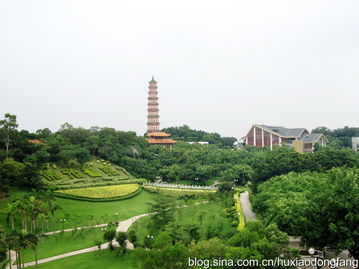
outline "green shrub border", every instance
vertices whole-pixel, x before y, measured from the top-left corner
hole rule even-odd
[[[243,211],[241,206],[239,197],[240,193],[238,192],[237,191],[234,195],[235,204],[237,212],[238,214],[239,212],[238,218],[239,222],[237,230],[238,229],[240,231],[244,230],[245,226],[245,219]]]
[[[132,179],[120,181],[111,182],[107,181],[99,181],[95,183],[84,183],[84,185],[79,185],[83,183],[81,183],[77,185],[73,185],[73,182],[69,182],[69,184],[63,185],[47,185],[47,189],[52,190],[62,190],[69,189],[84,188],[91,187],[110,186],[114,185],[131,184],[141,184],[144,182],[146,182],[146,180],[141,178],[135,178],[137,179]]]
[[[52,195],[56,197],[68,199],[83,201],[96,202],[109,202],[127,199],[131,198],[138,195],[142,190],[142,185],[138,184],[139,186],[139,188],[135,191],[129,194],[121,196],[106,198],[92,198],[88,197],[78,196],[62,193],[52,192]],[[124,185],[122,184],[116,184],[119,185]],[[86,188],[88,187],[83,187]]]

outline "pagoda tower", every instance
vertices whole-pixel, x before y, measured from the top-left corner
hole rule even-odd
[[[157,88],[157,83],[152,76],[152,80],[149,83],[148,100],[147,133],[147,142],[151,145],[159,145],[168,148],[172,148],[174,144],[176,144],[175,140],[171,139],[171,134],[166,133],[160,131],[159,113],[158,94]]]
[[[159,109],[157,85],[157,81],[154,80],[153,76],[151,81],[149,81],[148,102],[148,114],[147,119],[148,117],[147,126],[147,134],[151,133],[152,132],[157,132],[160,130],[159,113]]]

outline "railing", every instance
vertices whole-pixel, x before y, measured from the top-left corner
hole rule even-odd
[[[173,188],[188,189],[200,189],[215,190],[218,188],[212,185],[213,186],[191,185],[178,184],[160,183],[143,183],[143,185],[159,187]]]

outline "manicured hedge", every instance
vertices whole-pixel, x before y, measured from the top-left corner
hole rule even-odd
[[[41,171],[40,172],[41,176],[48,180],[49,181],[58,181],[62,179],[53,172],[54,171],[48,170],[43,170]]]
[[[58,183],[57,183],[53,185],[49,185],[47,188],[51,190],[60,190],[67,189],[80,188],[91,187],[108,186],[113,185],[130,184],[135,183],[140,184],[146,181],[145,179],[137,178],[139,179],[135,179],[116,181],[97,181],[94,183],[83,184],[79,183],[75,185],[73,182],[66,182],[62,185]]]
[[[217,191],[215,190],[195,189],[190,189],[174,188],[170,188],[153,186],[149,186],[145,185],[144,188],[146,190],[150,192],[164,194],[162,195],[175,196],[194,195],[208,195],[213,194]]]
[[[238,228],[236,228],[240,231],[244,229],[245,227],[245,219],[243,211],[240,204],[240,200],[239,197],[240,193],[238,192],[237,191],[234,195],[235,203],[237,211],[237,213],[239,213],[238,217],[239,221]]]
[[[52,195],[57,197],[62,198],[76,200],[82,201],[97,202],[108,202],[122,200],[131,198],[139,194],[142,190],[142,186],[140,185],[138,189],[134,192],[131,193],[127,195],[115,197],[107,198],[93,198],[76,196],[63,193],[60,193],[52,192]]]

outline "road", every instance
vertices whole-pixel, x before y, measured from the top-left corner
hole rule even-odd
[[[246,222],[257,219],[256,218],[256,216],[252,209],[251,203],[249,198],[249,194],[247,190],[246,192],[242,192],[240,195],[240,202],[244,215]]]

